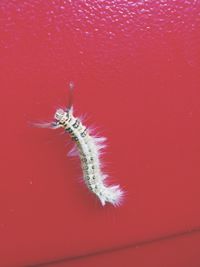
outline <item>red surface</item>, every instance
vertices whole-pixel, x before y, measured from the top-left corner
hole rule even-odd
[[[133,266],[146,267],[150,266],[159,267],[185,267],[192,266],[199,267],[200,265],[199,251],[200,243],[200,234],[191,235],[187,236],[181,236],[174,238],[166,240],[161,240],[158,242],[140,245],[133,247],[122,249],[118,251],[114,251],[109,253],[103,253],[98,255],[94,255],[87,257],[83,257],[71,260],[66,261],[62,261],[52,264],[43,265],[43,267],[84,267],[103,266],[108,267],[113,266],[117,267],[126,266]]]
[[[200,67],[200,4],[196,1],[85,1],[9,1],[1,0],[0,5],[0,78],[1,90],[0,105],[2,120],[1,135],[0,234],[0,266],[24,266],[103,251],[151,240],[181,232],[189,232],[200,228],[200,93],[199,89],[200,79],[199,73]],[[123,206],[117,209],[110,206],[102,208],[95,198],[80,181],[81,173],[78,161],[66,157],[70,139],[59,131],[44,130],[31,127],[30,122],[51,120],[57,107],[66,105],[67,99],[67,85],[70,80],[74,81],[76,88],[74,106],[78,115],[87,113],[86,123],[99,126],[99,132],[108,137],[108,148],[105,156],[106,168],[113,182],[120,183],[127,192]],[[196,253],[194,261],[199,262],[199,257]]]

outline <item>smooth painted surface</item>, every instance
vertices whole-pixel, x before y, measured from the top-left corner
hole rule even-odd
[[[150,266],[159,267],[187,267],[189,266],[196,267],[200,265],[199,251],[200,241],[200,237],[199,233],[188,235],[175,237],[164,240],[160,240],[156,242],[136,246],[115,251],[108,253],[104,253],[87,257],[79,258],[72,260],[62,261],[45,265],[42,267],[84,267],[103,266],[107,267],[114,266],[118,267],[125,266],[133,266],[146,267]]]
[[[77,256],[157,238],[179,232],[188,232],[200,226],[200,78],[199,74],[200,66],[200,5],[198,1],[78,1],[9,1],[1,0],[0,5],[0,80],[1,90],[0,101],[1,117],[0,236],[0,266],[19,266]],[[51,120],[57,107],[66,105],[68,97],[67,85],[72,79],[76,86],[74,105],[77,115],[86,114],[85,124],[96,126],[99,133],[108,137],[108,148],[104,158],[106,171],[110,174],[112,182],[121,184],[127,193],[122,207],[116,209],[110,206],[102,208],[94,196],[89,193],[81,181],[80,162],[66,157],[71,145],[69,137],[61,132],[31,127],[32,122]]]

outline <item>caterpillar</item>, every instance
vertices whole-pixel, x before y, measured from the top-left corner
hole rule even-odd
[[[103,206],[107,203],[110,203],[115,206],[119,206],[122,202],[123,197],[124,193],[119,185],[107,185],[106,181],[108,177],[102,170],[101,157],[102,150],[106,147],[105,143],[106,139],[105,137],[99,137],[92,134],[90,129],[83,125],[80,119],[74,116],[72,101],[73,82],[71,82],[69,87],[70,91],[69,103],[66,109],[57,109],[54,116],[54,121],[43,125],[45,127],[53,129],[62,128],[67,132],[68,132],[75,144],[74,148],[67,154],[70,156],[79,156],[83,173],[83,178],[86,185],[91,192],[95,194],[100,201]]]

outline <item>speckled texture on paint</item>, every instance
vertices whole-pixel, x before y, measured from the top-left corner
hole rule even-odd
[[[155,2],[150,0],[138,1],[115,0],[115,1],[55,1],[24,1],[20,2],[3,0],[0,4],[0,18],[3,23],[0,23],[1,31],[2,32],[0,46],[9,49],[23,45],[28,46],[31,53],[31,44],[29,40],[40,43],[40,50],[43,48],[47,56],[40,65],[59,64],[63,72],[71,68],[71,72],[83,74],[95,63],[103,66],[106,60],[107,67],[115,65],[116,67],[113,71],[119,71],[118,66],[121,61],[140,61],[138,55],[145,49],[151,49],[151,53],[156,55],[156,45],[165,46],[170,39],[176,45],[173,37],[175,32],[176,38],[181,38],[183,43],[182,48],[188,63],[194,66],[199,63],[199,52],[194,45],[200,40],[194,40],[194,33],[199,30],[200,24],[200,5],[199,1],[165,0]],[[1,59],[6,65],[6,57],[5,53]],[[173,47],[171,47],[172,51],[168,51],[170,60],[170,53],[173,54]],[[26,41],[22,37],[25,33],[27,37]],[[74,60],[78,62],[74,66]],[[25,62],[24,67],[28,67]],[[38,69],[37,62],[35,68]],[[29,56],[27,53],[27,62]],[[90,62],[87,61],[89,56]],[[136,40],[133,36],[137,36]]]

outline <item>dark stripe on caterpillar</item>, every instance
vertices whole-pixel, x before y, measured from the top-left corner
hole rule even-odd
[[[72,126],[75,128],[78,128],[80,124],[80,122],[77,118],[75,122]]]

